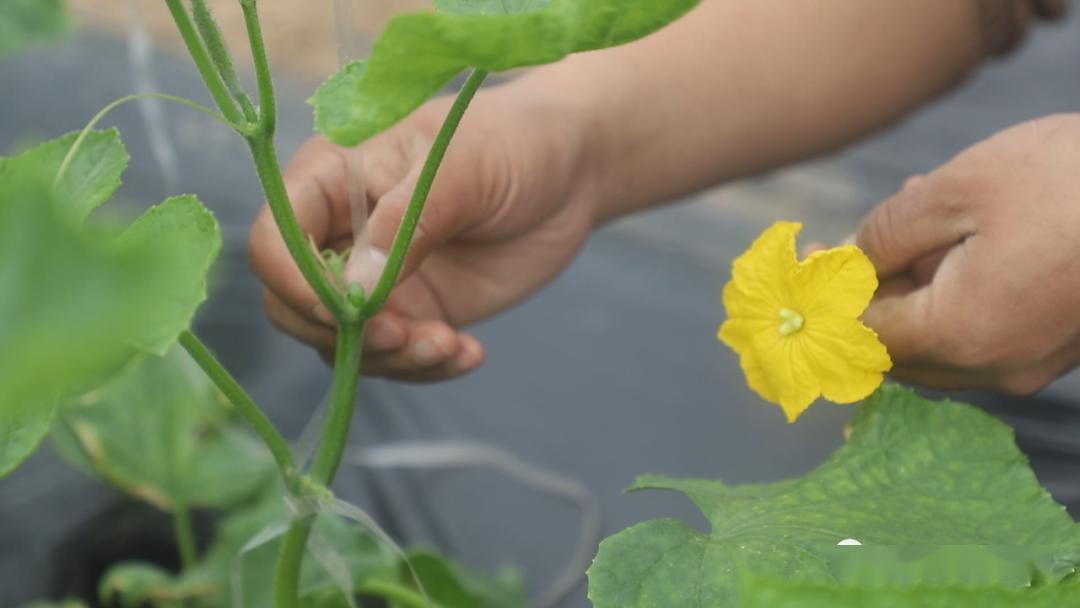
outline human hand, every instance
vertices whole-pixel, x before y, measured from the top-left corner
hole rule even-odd
[[[856,242],[875,264],[882,283],[863,320],[879,333],[894,359],[896,378],[942,389],[989,388],[1022,395],[1039,390],[1080,361],[1080,113],[1047,117],[1010,128],[970,148],[927,176],[910,179],[902,190],[870,213],[857,231]]]
[[[402,274],[383,311],[369,321],[365,334],[365,373],[418,382],[450,378],[476,369],[485,358],[482,343],[457,328],[500,312],[543,286],[567,265],[591,231],[594,220],[581,128],[572,112],[534,101],[535,97],[508,87],[480,92],[449,149],[422,216]],[[362,145],[361,167],[371,214],[369,225],[374,260],[362,273],[369,292],[391,244],[427,154],[449,106],[449,99],[433,100],[407,120]],[[265,308],[275,326],[328,355],[334,348],[334,323],[293,263],[265,205],[252,227],[248,253],[255,271],[265,285]],[[353,244],[345,155],[356,154],[314,137],[299,150],[284,173],[288,190],[301,226],[320,248],[345,249]]]

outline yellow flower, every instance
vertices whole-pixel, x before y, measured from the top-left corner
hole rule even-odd
[[[859,321],[878,286],[875,270],[864,253],[853,244],[815,253],[800,263],[796,256],[796,236],[802,227],[800,223],[777,222],[757,238],[749,250],[734,261],[732,279],[724,289],[723,300],[729,318],[719,329],[718,338],[740,355],[740,363],[750,387],[766,400],[780,405],[791,423],[820,396],[837,403],[851,403],[866,398],[883,382],[883,374],[893,366],[888,354],[875,333]]]

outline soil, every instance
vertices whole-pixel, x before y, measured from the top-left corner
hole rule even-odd
[[[276,68],[292,72],[292,77],[304,80],[320,80],[334,71],[338,64],[334,20],[334,0],[261,0],[260,7],[267,46]],[[159,46],[179,50],[183,47],[163,0],[69,0],[81,24],[94,28],[122,31],[133,13],[141,16]],[[384,26],[387,19],[395,13],[428,9],[431,0],[353,0],[356,12],[358,36],[368,40]],[[247,51],[247,37],[238,0],[207,0],[217,17],[238,63],[245,64],[250,55]]]

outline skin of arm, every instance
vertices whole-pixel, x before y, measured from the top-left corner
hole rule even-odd
[[[963,78],[986,55],[980,3],[1016,0],[813,0],[814,2],[708,0],[666,30],[626,47],[580,55],[480,93],[449,150],[426,207],[403,274],[384,311],[373,318],[365,335],[365,373],[415,381],[442,380],[475,370],[486,357],[482,343],[458,328],[508,309],[552,280],[573,258],[592,230],[606,220],[716,184],[824,153],[886,125]],[[361,145],[375,263],[361,274],[377,277],[379,252],[388,249],[425,156],[450,102],[437,98],[397,126]],[[253,226],[248,248],[254,269],[266,286],[265,303],[274,325],[326,353],[334,345],[333,323],[295,268],[265,209]],[[352,153],[315,138],[297,153],[284,175],[300,222],[318,246],[340,248],[352,243],[344,159]]]

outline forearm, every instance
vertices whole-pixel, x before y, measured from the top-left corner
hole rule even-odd
[[[985,8],[976,0],[815,0],[811,3],[788,0],[706,0],[694,12],[667,29],[643,41],[614,50],[577,56],[559,65],[535,71],[508,87],[525,96],[550,96],[581,121],[587,131],[587,182],[597,203],[600,221],[722,182],[826,152],[890,123],[962,78],[985,55]]]

